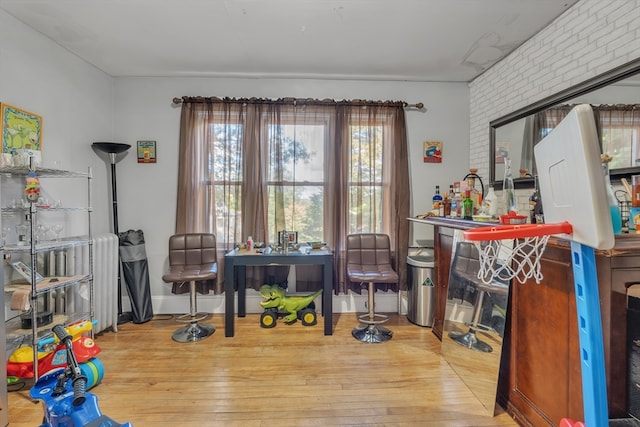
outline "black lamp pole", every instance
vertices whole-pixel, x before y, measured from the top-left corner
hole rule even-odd
[[[126,151],[132,146],[128,144],[108,142],[95,142],[91,145],[97,150],[108,154],[111,167],[111,187],[112,199],[113,221],[113,230],[115,235],[119,237],[118,223],[117,204],[116,164],[117,155]],[[123,313],[122,304],[122,283],[120,271],[120,262],[118,268],[117,280],[118,302],[118,324],[128,323],[132,321],[132,312]]]

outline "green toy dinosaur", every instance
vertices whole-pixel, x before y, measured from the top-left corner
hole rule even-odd
[[[291,323],[297,319],[297,312],[306,308],[316,297],[322,293],[322,289],[321,289],[310,295],[302,296],[286,296],[286,290],[276,284],[277,285],[263,285],[258,292],[267,300],[259,303],[264,308],[276,308],[289,314],[282,319],[287,323]]]

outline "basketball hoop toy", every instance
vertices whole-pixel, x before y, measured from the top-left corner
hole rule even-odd
[[[535,279],[536,283],[540,283],[543,278],[540,267],[540,259],[546,247],[549,237],[556,234],[571,234],[573,229],[569,222],[554,224],[522,224],[481,227],[463,232],[466,239],[473,242],[478,249],[480,265],[477,277],[487,285],[496,279],[503,281],[508,281],[515,278],[519,283],[523,284],[531,278]]]
[[[585,103],[577,106],[548,134],[534,148],[534,156],[538,173],[542,203],[548,224],[527,224],[483,227],[463,232],[466,238],[476,243],[479,249],[482,281],[498,276],[502,279],[516,278],[521,284],[532,278],[539,284],[542,279],[540,258],[545,249],[550,235],[560,234],[570,242],[576,304],[582,384],[584,422],[577,422],[565,417],[560,422],[561,427],[601,427],[609,425],[603,335],[595,254],[595,250],[611,250],[615,245],[611,213],[607,204],[607,191],[601,163],[599,139],[591,106]],[[575,185],[575,177],[580,177],[580,185]]]
[[[565,418],[559,423],[563,427],[598,427],[608,425],[608,414],[601,318],[600,314],[597,275],[594,248],[571,240],[571,247],[577,312],[580,325],[579,332],[581,352],[581,366],[585,423],[577,422]],[[464,231],[465,238],[475,244],[478,249],[480,262],[478,278],[487,284],[497,277],[501,280],[515,279],[522,284],[532,278],[539,284],[542,279],[540,260],[550,236],[558,234],[572,235],[573,227],[569,222],[551,224],[530,224],[481,227]]]

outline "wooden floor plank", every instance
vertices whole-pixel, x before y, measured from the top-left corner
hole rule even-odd
[[[516,422],[503,411],[491,417],[440,354],[440,343],[428,328],[419,327],[407,321],[405,316],[392,315],[387,325],[394,333],[393,340],[383,344],[366,344],[355,341],[350,332],[357,323],[356,314],[335,314],[333,336],[323,336],[321,319],[315,327],[304,327],[299,323],[288,325],[280,323],[273,329],[260,328],[258,314],[236,319],[236,337],[224,338],[223,315],[215,315],[206,321],[217,325],[216,333],[204,341],[186,344],[173,342],[170,335],[181,325],[163,316],[141,325],[131,324],[120,325],[118,333],[106,332],[95,338],[102,351],[99,356],[105,367],[105,379],[91,391],[98,395],[101,411],[120,422],[131,421],[135,427],[168,426],[194,427],[211,426],[414,426],[421,425],[438,427],[475,426],[517,426]],[[42,416],[42,407],[29,399],[27,389],[9,393],[9,419],[11,427],[40,425]]]

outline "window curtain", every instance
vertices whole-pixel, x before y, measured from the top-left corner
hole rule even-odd
[[[597,106],[593,106],[600,140],[603,152],[608,153],[613,157],[609,167],[613,169],[638,166],[637,160],[640,159],[640,104],[616,104],[614,105],[602,104]]]
[[[322,238],[334,252],[335,262],[334,291],[344,293],[351,289],[359,292],[360,284],[346,283],[344,261],[346,234],[362,232],[379,232],[389,234],[395,257],[395,266],[401,279],[399,289],[406,289],[406,261],[409,233],[409,196],[408,153],[403,102],[307,100],[285,98],[276,100],[249,98],[183,98],[181,111],[176,232],[217,232],[219,267],[217,285],[208,288],[219,294],[223,290],[224,254],[251,234],[254,241],[273,243],[279,230],[296,230],[307,217],[318,213],[298,205],[297,194],[312,190],[321,192],[322,220]],[[322,128],[322,179],[317,183],[299,180],[295,175],[312,168],[304,163],[310,152],[296,140],[304,140],[310,124]],[[285,273],[256,267],[252,272],[247,271],[247,287],[257,288],[270,280],[280,281]],[[317,289],[322,274],[310,268],[297,271],[297,290]],[[362,163],[381,161],[380,167],[373,171]],[[225,140],[223,145],[214,142]]]

